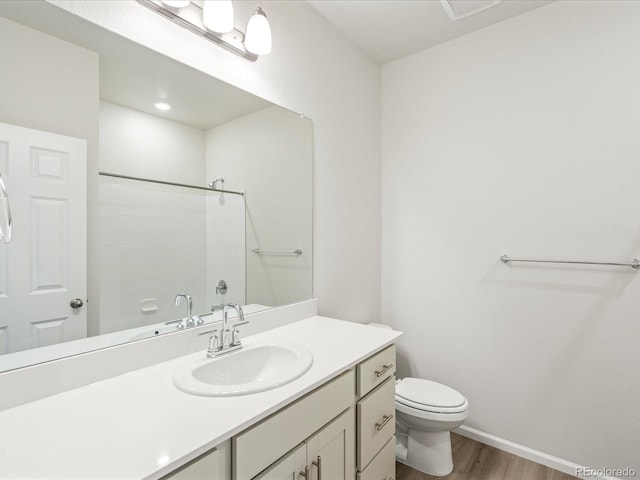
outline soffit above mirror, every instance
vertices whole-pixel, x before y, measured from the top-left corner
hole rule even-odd
[[[162,117],[200,128],[205,130],[268,107],[271,103],[203,73],[163,56],[74,16],[54,6],[37,2],[0,2],[0,15],[35,29],[99,53],[100,57],[100,95],[103,100],[154,115],[160,115],[154,104],[161,101],[171,105],[171,110],[161,113]]]

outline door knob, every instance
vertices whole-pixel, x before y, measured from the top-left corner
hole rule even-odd
[[[79,298],[75,298],[70,301],[70,304],[71,308],[76,309],[77,309],[83,306],[83,301]]]

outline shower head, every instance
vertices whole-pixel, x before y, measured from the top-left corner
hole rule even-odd
[[[224,178],[217,178],[209,183],[209,187],[213,189],[218,189],[217,184],[220,183],[221,183],[221,188],[219,189],[224,189]]]

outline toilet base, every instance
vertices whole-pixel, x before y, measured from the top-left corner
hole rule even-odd
[[[409,435],[401,440],[407,440],[406,458],[402,458],[399,454],[397,460],[407,465],[412,468],[427,474],[435,476],[445,476],[449,474],[453,471],[453,466],[450,433],[450,431],[430,432],[410,430]]]

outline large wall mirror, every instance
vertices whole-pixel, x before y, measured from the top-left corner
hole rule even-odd
[[[0,1],[0,78],[0,172],[9,196],[14,230],[10,244],[0,243],[0,371],[174,331],[187,312],[185,302],[176,305],[176,295],[189,294],[193,300],[193,313],[209,323],[211,305],[227,303],[241,304],[247,313],[312,298],[312,121],[109,32],[45,2]],[[157,103],[169,104],[170,109],[158,110]]]

